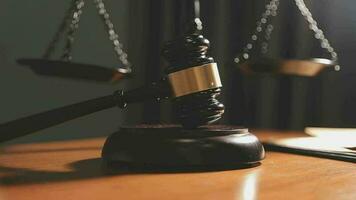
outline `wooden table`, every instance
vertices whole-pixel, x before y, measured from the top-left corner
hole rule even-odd
[[[115,200],[148,199],[156,200],[165,199],[192,199],[196,200],[205,199],[219,200],[242,199],[304,199],[328,199],[332,200],[349,199],[356,200],[356,164],[346,162],[275,152],[267,152],[266,158],[261,165],[254,168],[212,172],[178,173],[132,173],[124,172],[116,174],[109,174],[105,172],[100,158],[101,148],[105,138],[77,140],[72,141],[14,145],[2,147],[0,158],[0,200],[8,200],[37,199],[41,200],[62,199],[85,200],[98,200],[111,199]],[[274,137],[289,137],[302,134],[294,132],[259,131],[253,131],[263,140]]]

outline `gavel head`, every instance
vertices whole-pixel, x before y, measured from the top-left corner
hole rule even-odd
[[[222,86],[217,66],[212,57],[207,56],[207,51],[209,47],[209,41],[202,36],[198,30],[193,30],[184,36],[172,41],[166,43],[163,50],[164,57],[169,61],[170,65],[166,70],[167,76],[172,89],[174,98],[173,103],[175,113],[177,118],[184,128],[195,128],[199,126],[212,123],[220,119],[224,112],[224,105],[215,98],[220,94]]]

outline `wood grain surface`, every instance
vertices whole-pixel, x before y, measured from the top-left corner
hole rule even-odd
[[[9,200],[40,199],[50,200],[55,199],[94,200],[111,199],[115,200],[122,199],[127,200],[146,199],[155,200],[164,199],[175,200],[182,199],[186,200],[192,199],[196,200],[205,199],[219,200],[242,199],[328,199],[332,200],[347,199],[356,200],[356,165],[352,163],[276,152],[267,152],[266,158],[261,165],[253,168],[221,171],[201,172],[167,172],[163,173],[155,172],[134,172],[122,169],[114,172],[107,169],[100,159],[100,154],[105,138],[95,138],[97,139],[78,140],[30,144],[21,144],[1,147],[0,160],[0,200]],[[266,131],[251,131],[263,140],[274,138],[302,136],[302,133],[294,132]]]

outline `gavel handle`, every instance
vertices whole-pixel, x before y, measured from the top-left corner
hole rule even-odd
[[[106,96],[66,106],[52,110],[26,117],[5,123],[0,125],[0,142],[3,142],[35,132],[73,119],[86,115],[99,111],[113,107],[118,105],[114,94]]]
[[[118,91],[111,95],[101,97],[70,105],[59,108],[41,113],[11,121],[0,125],[0,142],[4,142],[19,137],[24,136],[37,131],[80,117],[96,112],[117,106],[123,108],[129,103],[140,101],[149,98],[162,98],[166,97],[171,93],[163,79],[160,83],[153,83],[146,87],[136,89],[126,92]]]

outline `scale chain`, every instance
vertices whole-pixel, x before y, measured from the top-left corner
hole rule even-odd
[[[310,11],[305,4],[304,0],[295,0],[295,2],[298,8],[306,21],[308,22],[309,28],[311,30],[314,32],[314,37],[320,41],[321,48],[327,51],[330,55],[332,60],[337,63],[338,60],[338,55],[334,49],[330,44],[330,42],[326,38],[322,30],[318,27],[317,23],[314,19]],[[338,71],[340,70],[340,66],[337,64],[334,67],[335,70]]]
[[[250,57],[249,53],[253,50],[254,46],[254,44],[260,39],[260,35],[263,31],[265,34],[264,39],[266,40],[262,43],[261,52],[263,54],[267,53],[268,49],[268,42],[270,38],[270,36],[273,30],[273,26],[271,22],[269,23],[271,15],[273,17],[274,17],[278,15],[279,0],[272,0],[268,3],[267,3],[265,7],[266,9],[262,15],[259,21],[257,21],[256,25],[257,25],[254,32],[250,37],[250,39],[243,49],[243,54],[239,55],[234,59],[235,63],[240,63],[241,61],[245,61],[249,59]],[[266,29],[264,28],[267,27]]]
[[[124,68],[118,68],[118,71],[121,72],[126,73],[130,73],[131,71],[131,65],[127,58],[127,54],[123,49],[123,45],[119,42],[118,38],[118,34],[116,32],[114,28],[114,26],[110,18],[110,16],[105,7],[103,0],[94,0],[94,4],[95,3],[98,10],[98,13],[104,23],[106,28],[109,35],[109,39],[112,43],[114,47],[114,50],[119,59],[124,66]]]
[[[72,50],[75,38],[75,34],[78,29],[81,16],[83,12],[83,8],[85,4],[85,0],[72,0],[72,4],[67,12],[50,44],[48,46],[43,56],[46,60],[53,54],[55,47],[59,41],[61,37],[67,28],[66,37],[66,41],[65,45],[61,59],[67,61],[72,61]],[[109,39],[113,44],[115,53],[120,61],[123,65],[123,68],[117,68],[118,71],[124,73],[129,73],[132,71],[130,63],[127,58],[127,53],[123,50],[123,46],[118,39],[118,35],[114,29],[114,26],[106,9],[103,0],[93,0],[94,3],[98,10],[98,14],[104,23],[106,28],[109,35]]]
[[[65,45],[63,54],[61,58],[66,61],[71,61],[72,59],[71,53],[72,51],[74,40],[74,38],[76,31],[79,27],[80,18],[83,11],[82,10],[85,4],[84,0],[75,0],[75,7],[74,11],[72,15],[72,19],[67,32],[67,40]]]
[[[265,36],[265,40],[262,44],[261,51],[262,54],[266,54],[268,51],[268,43],[271,34],[273,30],[273,26],[271,23],[265,26],[262,26],[267,23],[270,16],[274,17],[277,15],[279,0],[272,0],[266,5],[266,9],[261,18],[257,23],[255,31],[250,38],[250,40],[244,48],[242,54],[235,57],[234,61],[237,63],[248,60],[250,57],[249,53],[253,50],[254,44],[259,38],[259,34],[264,30]],[[325,50],[330,54],[332,61],[337,63],[338,59],[338,55],[334,49],[326,38],[322,30],[319,28],[310,11],[305,4],[304,0],[295,0],[296,5],[304,18],[307,22],[310,30],[314,31],[314,37],[320,41],[321,48]],[[341,67],[337,64],[333,67],[337,71],[339,71]],[[267,27],[265,30],[263,28]]]
[[[71,17],[73,14],[76,6],[75,1],[73,1],[66,13],[57,31],[49,44],[46,49],[43,55],[44,60],[45,59],[49,59],[52,55],[53,54],[57,44],[62,37],[67,27],[71,20]]]

